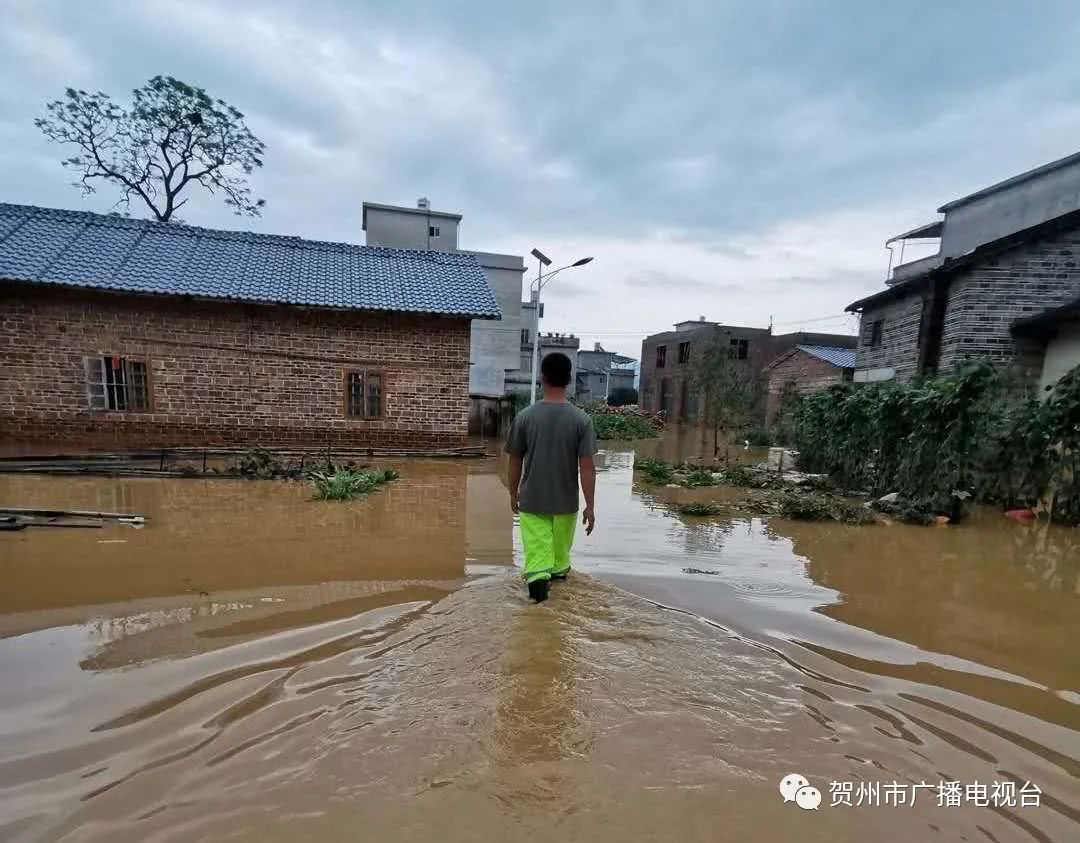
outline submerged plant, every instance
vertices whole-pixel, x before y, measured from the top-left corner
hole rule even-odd
[[[350,500],[369,493],[379,486],[396,479],[400,476],[394,469],[382,471],[365,471],[346,468],[338,468],[332,471],[314,471],[309,474],[309,478],[315,488],[315,500]]]
[[[722,472],[723,482],[729,485],[748,487],[761,485],[761,479],[758,474],[748,467],[743,465],[736,464],[728,467]]]
[[[676,510],[680,515],[689,516],[696,516],[700,517],[718,515],[724,510],[717,504],[712,502],[691,502],[677,505]]]
[[[815,492],[788,489],[780,491],[771,491],[757,494],[752,500],[752,507],[762,514],[774,515],[794,520],[823,521],[833,521],[855,524],[872,524],[877,520],[867,507],[832,495]]]
[[[689,472],[683,481],[683,485],[690,488],[712,486],[717,484],[712,472],[706,469],[696,468]]]
[[[650,458],[644,458],[636,462],[634,468],[642,473],[646,482],[656,485],[662,485],[670,483],[674,480],[674,468],[669,464],[662,461]]]

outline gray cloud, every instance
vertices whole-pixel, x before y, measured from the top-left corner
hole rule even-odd
[[[154,74],[168,73],[198,84],[240,108],[270,149],[255,186],[269,202],[262,220],[240,220],[205,196],[184,208],[190,222],[360,242],[360,201],[408,202],[429,194],[437,207],[463,212],[462,246],[526,254],[535,245],[554,255],[593,254],[597,261],[550,291],[545,329],[625,333],[605,344],[636,354],[634,332],[700,314],[757,324],[832,316],[881,283],[886,237],[931,218],[940,202],[1073,150],[1080,131],[1080,63],[1073,49],[1080,24],[1068,2],[1046,2],[1033,9],[974,1],[907,6],[901,30],[874,5],[851,0],[820,6],[781,1],[754,3],[686,0],[664,8],[638,0],[616,4],[430,2],[293,2],[289,0],[103,0],[93,3],[9,2],[0,21],[0,200],[105,210],[112,197],[82,199],[31,121],[67,85],[108,91],[119,97]],[[960,38],[975,19],[978,37]]]

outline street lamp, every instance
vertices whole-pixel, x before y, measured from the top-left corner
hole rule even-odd
[[[540,313],[540,295],[543,288],[555,275],[566,269],[580,267],[592,261],[593,257],[585,257],[565,266],[556,269],[544,274],[542,268],[550,265],[552,260],[534,247],[532,254],[539,262],[537,279],[531,286],[534,317],[530,400],[530,404],[535,403],[540,339],[539,325]]]

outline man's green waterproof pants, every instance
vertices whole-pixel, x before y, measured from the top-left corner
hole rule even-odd
[[[539,515],[520,511],[519,520],[525,555],[525,568],[524,575],[527,583],[539,580],[547,580],[554,576],[564,574],[571,568],[570,551],[573,543],[578,514]]]

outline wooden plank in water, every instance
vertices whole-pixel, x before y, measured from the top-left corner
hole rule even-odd
[[[19,517],[52,518],[62,517],[128,521],[137,523],[147,520],[147,516],[131,513],[98,512],[75,510],[57,510],[35,509],[0,506],[0,517],[11,516]]]

